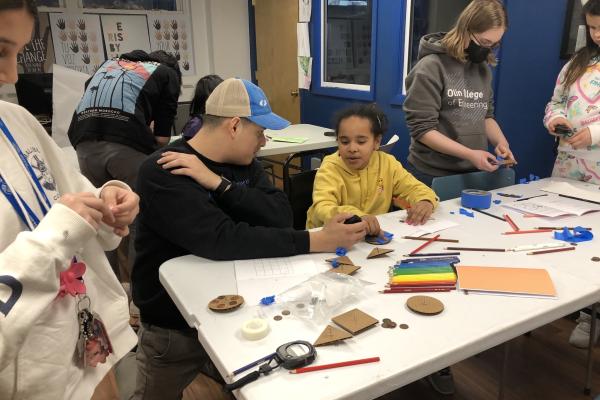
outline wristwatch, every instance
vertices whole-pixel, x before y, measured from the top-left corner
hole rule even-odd
[[[214,193],[218,196],[220,196],[227,191],[227,190],[232,184],[233,183],[226,178],[222,176],[221,177],[221,181],[219,185],[214,191]]]

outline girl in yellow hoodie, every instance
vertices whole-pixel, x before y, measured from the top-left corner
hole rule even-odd
[[[390,210],[393,198],[399,198],[410,205],[406,222],[410,224],[424,224],[430,216],[438,202],[435,193],[427,186],[419,181],[403,168],[400,162],[391,155],[378,150],[384,133],[387,128],[387,117],[376,106],[372,105],[357,105],[343,111],[338,115],[335,130],[338,143],[338,151],[324,158],[323,162],[316,175],[313,191],[313,203],[307,214],[307,229],[323,226],[325,222],[338,213],[345,212],[356,214],[368,223],[368,235],[382,235],[376,215],[386,213]]]

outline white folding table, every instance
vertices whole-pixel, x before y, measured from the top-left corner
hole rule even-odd
[[[397,260],[423,242],[396,238],[384,247],[396,250],[388,257],[366,260],[373,246],[362,242],[349,251],[348,256],[363,268],[354,276],[375,284],[368,287],[368,295],[358,303],[349,305],[344,311],[357,307],[381,321],[384,317],[410,326],[408,330],[372,328],[340,344],[318,348],[317,364],[380,356],[381,362],[296,375],[277,370],[234,393],[238,399],[261,400],[284,397],[288,399],[373,399],[437,371],[551,322],[600,300],[600,264],[590,260],[598,251],[597,240],[580,244],[576,251],[530,256],[522,252],[493,253],[461,252],[461,265],[528,267],[542,267],[548,270],[556,286],[558,297],[554,299],[469,294],[459,291],[443,293],[425,293],[442,301],[446,308],[441,314],[429,317],[414,314],[405,307],[406,300],[414,294],[378,294],[387,281],[387,270]],[[237,293],[234,261],[216,262],[192,256],[185,256],[168,261],[160,267],[160,280],[189,324],[198,329],[199,339],[224,377],[236,369],[273,352],[280,344],[299,339],[314,342],[325,326],[314,326],[296,318],[286,317],[280,321],[274,321],[270,309],[247,303],[235,312],[224,314],[211,312],[206,305],[217,295]],[[550,234],[500,235],[511,228],[506,223],[477,213],[473,219],[459,214],[459,199],[442,202],[433,217],[453,219],[460,225],[441,232],[442,237],[460,239],[459,246],[506,247],[552,241]],[[247,341],[241,336],[240,328],[245,321],[260,315],[268,317],[271,329],[269,335],[259,341]],[[594,233],[600,232],[600,213],[578,217],[567,217],[551,224],[591,226]],[[497,215],[508,212],[523,230],[542,224],[539,219],[527,218],[496,205],[488,211]],[[528,195],[540,194],[541,181],[525,185],[515,185],[498,191]],[[399,228],[398,212],[379,217],[383,229],[392,233]],[[324,260],[330,254],[312,254],[322,272],[330,268]],[[435,243],[427,247],[428,252],[441,251],[449,243]],[[274,286],[270,294],[279,293],[287,288]],[[493,196],[506,202],[515,200]]]

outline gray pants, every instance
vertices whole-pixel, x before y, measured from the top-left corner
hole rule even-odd
[[[179,330],[167,329],[147,324],[142,322],[138,333],[136,389],[133,400],[168,400],[181,399],[185,388],[194,380],[200,372],[220,383],[224,383],[221,377],[197,337],[198,333],[195,329]]]
[[[134,191],[140,165],[146,159],[147,155],[128,146],[116,143],[103,141],[87,141],[79,144],[76,150],[81,171],[91,182],[95,187],[100,187],[110,180],[118,180],[126,182]],[[123,239],[117,250],[105,253],[115,273],[121,282],[129,282],[135,256],[134,242],[135,238],[135,222],[129,226],[130,232],[129,236]]]

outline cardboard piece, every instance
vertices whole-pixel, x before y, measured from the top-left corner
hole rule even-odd
[[[357,309],[352,310],[332,318],[332,321],[342,328],[354,335],[358,334],[365,330],[378,324],[378,320],[363,312]]]
[[[320,346],[332,344],[352,337],[351,334],[341,329],[328,325],[314,343],[314,346]]]
[[[474,266],[456,266],[460,290],[465,290],[482,292],[501,293],[509,295],[516,295],[556,297],[556,290],[552,280],[546,269],[526,268],[496,267]]]
[[[427,315],[435,315],[440,313],[444,310],[444,306],[442,302],[435,298],[428,296],[413,296],[408,299],[406,305],[410,310],[420,314]]]
[[[367,259],[375,258],[378,257],[386,255],[386,254],[394,251],[395,250],[391,249],[378,248],[377,247],[373,249],[367,257]]]
[[[339,257],[327,259],[324,261],[331,263],[334,261],[338,261],[337,262],[340,266],[343,265],[354,265],[354,264],[350,259],[349,257],[345,256],[341,256]]]
[[[353,265],[349,265],[341,264],[339,267],[333,268],[327,271],[330,272],[336,272],[341,274],[352,275],[358,271],[361,267],[359,266]]]

